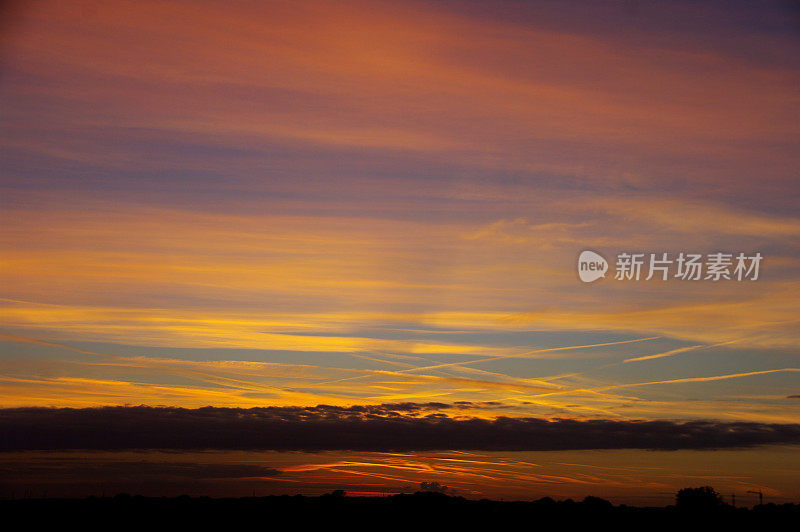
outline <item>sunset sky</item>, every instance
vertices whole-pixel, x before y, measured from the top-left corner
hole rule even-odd
[[[800,500],[800,92],[800,9],[793,3],[444,1],[438,2],[155,2],[4,2],[0,20],[0,408],[0,427],[60,426],[57,418],[35,407],[67,407],[101,435],[95,407],[133,405],[189,409],[113,410],[155,428],[170,411],[195,432],[199,407],[215,406],[214,422],[228,428],[236,408],[269,407],[269,423],[299,423],[326,439],[324,423],[358,419],[381,437],[396,417],[411,427],[408,446],[373,443],[357,449],[310,443],[291,448],[230,444],[193,449],[185,440],[170,449],[148,438],[110,447],[64,440],[42,445],[0,439],[0,498],[29,489],[76,496],[121,491],[166,494],[322,493],[336,488],[359,494],[408,492],[424,481],[438,481],[469,497],[518,498],[603,496],[617,502],[667,505],[679,487],[711,484],[726,494],[760,490],[773,501]],[[587,248],[613,261],[618,253],[762,253],[758,280],[603,280],[585,285],[576,274],[576,257]],[[579,447],[554,433],[534,446],[521,436],[505,447],[489,444],[505,419],[612,421],[632,439],[613,444],[588,424],[566,429]],[[443,445],[416,435],[438,419],[448,427],[481,426],[475,445]],[[687,444],[664,445],[644,426],[685,433]],[[708,422],[701,437],[685,428],[692,421]]]

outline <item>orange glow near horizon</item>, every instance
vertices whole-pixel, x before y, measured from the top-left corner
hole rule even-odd
[[[165,453],[156,451],[132,453],[33,453],[0,455],[0,465],[15,464],[25,485],[33,490],[46,481],[56,497],[62,492],[84,496],[112,493],[123,486],[112,475],[130,464],[157,472],[160,463],[168,476],[170,464],[188,470],[193,467],[223,466],[250,467],[252,471],[238,471],[239,477],[201,479],[191,483],[154,484],[148,493],[155,496],[176,496],[182,494],[221,496],[264,496],[274,494],[299,494],[316,496],[343,488],[349,496],[383,496],[418,491],[421,482],[438,482],[449,489],[449,493],[470,498],[489,498],[511,500],[528,500],[546,496],[561,500],[568,498],[580,500],[589,495],[607,498],[618,504],[653,506],[672,504],[676,491],[686,483],[703,484],[713,483],[727,500],[731,492],[739,493],[738,503],[750,507],[757,501],[744,495],[749,490],[762,490],[766,500],[776,502],[796,500],[798,494],[793,469],[798,465],[796,448],[779,447],[769,453],[762,450],[642,452],[638,451],[577,451],[513,453],[459,452],[415,453],[312,453],[238,452]],[[88,458],[99,466],[78,481],[71,476],[70,469]],[[712,460],[709,453],[721,453]]]

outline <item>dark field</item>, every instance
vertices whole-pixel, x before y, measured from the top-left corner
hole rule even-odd
[[[387,525],[418,526],[422,525],[519,526],[534,528],[545,525],[582,525],[591,526],[600,524],[653,526],[747,526],[762,527],[795,520],[800,516],[800,504],[760,505],[753,508],[735,508],[729,505],[683,508],[679,506],[641,508],[622,505],[614,506],[603,499],[588,497],[583,501],[554,501],[548,498],[530,502],[516,501],[471,500],[434,493],[417,493],[384,497],[352,497],[330,494],[319,497],[279,496],[244,498],[195,498],[184,496],[173,498],[153,498],[121,494],[114,497],[77,499],[24,499],[0,501],[0,510],[6,518],[19,517],[29,523],[67,522],[148,526],[157,524],[229,526],[248,523],[261,523],[265,525],[288,522],[295,526],[332,526],[383,527]]]

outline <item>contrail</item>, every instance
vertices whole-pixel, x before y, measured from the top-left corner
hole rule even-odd
[[[52,342],[32,338],[0,333],[0,338],[13,341],[42,345],[59,348],[83,354],[125,362],[141,366],[159,369],[176,375],[193,377],[215,384],[234,387],[249,387],[255,391],[278,391],[295,393],[297,390],[250,381],[222,376],[184,366],[190,365],[195,361],[188,361],[176,359],[160,359],[148,357],[132,357],[92,351]],[[177,368],[170,365],[177,365]]]
[[[736,378],[781,372],[800,372],[800,368],[782,368],[780,369],[766,370],[751,372],[705,377],[694,377],[677,379],[660,381],[654,381],[639,383],[633,383],[617,385],[601,388],[602,389],[608,389],[652,385],[659,384],[676,383],[695,382],[712,381]]]
[[[706,349],[738,342],[739,340],[730,341],[707,345],[701,344],[679,348],[665,352],[656,354],[622,360],[622,363],[636,362],[660,358],[667,357],[684,352],[697,349]]]
[[[623,360],[622,363],[626,363],[643,361],[648,360],[671,356],[680,353],[706,347],[708,347],[702,344],[697,345],[684,347],[675,349],[661,353],[650,355],[627,359]]]
[[[507,355],[480,359],[469,361],[463,361],[430,366],[418,367],[397,371],[402,373],[466,365],[503,359],[518,358],[540,353],[567,350],[625,344],[652,340],[660,338],[659,336],[650,337],[631,340],[593,344],[540,349],[512,355]]]
[[[690,377],[677,379],[657,381],[652,381],[636,383],[630,383],[606,386],[589,389],[574,388],[566,390],[560,390],[536,395],[532,397],[543,397],[555,395],[566,395],[578,393],[597,393],[615,389],[663,384],[699,382],[713,381],[722,380],[782,372],[800,372],[800,368],[783,368],[777,369],[732,374],[704,377]]]
[[[122,360],[130,358],[117,355],[96,352],[74,347],[67,345],[31,338],[2,333],[0,333],[0,338],[8,340],[33,344],[59,348],[79,353]]]
[[[394,371],[395,374],[402,374],[450,367],[454,367],[497,360],[523,357],[539,353],[597,347],[623,344],[653,340],[661,337],[658,336],[622,341],[582,345],[540,349],[517,354],[483,358],[470,361],[464,361],[426,366],[417,367],[401,370]],[[350,377],[328,382],[340,382],[367,378],[368,374],[360,376]]]

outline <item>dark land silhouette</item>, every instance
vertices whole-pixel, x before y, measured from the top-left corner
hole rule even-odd
[[[566,500],[556,501],[548,497],[533,501],[473,500],[436,491],[425,491],[381,497],[348,497],[342,489],[317,497],[294,495],[236,498],[189,497],[185,495],[173,498],[118,494],[112,497],[90,497],[82,499],[8,499],[0,501],[0,511],[6,519],[17,517],[32,522],[44,523],[48,522],[103,523],[109,526],[153,526],[165,523],[187,526],[212,525],[229,526],[240,523],[285,523],[326,527],[333,525],[379,527],[388,525],[495,526],[503,524],[536,528],[546,525],[579,524],[589,526],[605,522],[616,525],[681,526],[699,524],[710,526],[762,526],[795,521],[800,517],[800,504],[761,504],[751,508],[737,507],[724,503],[721,496],[711,487],[681,489],[676,495],[676,504],[665,507],[637,507],[613,504],[601,498],[589,496],[581,501]]]

